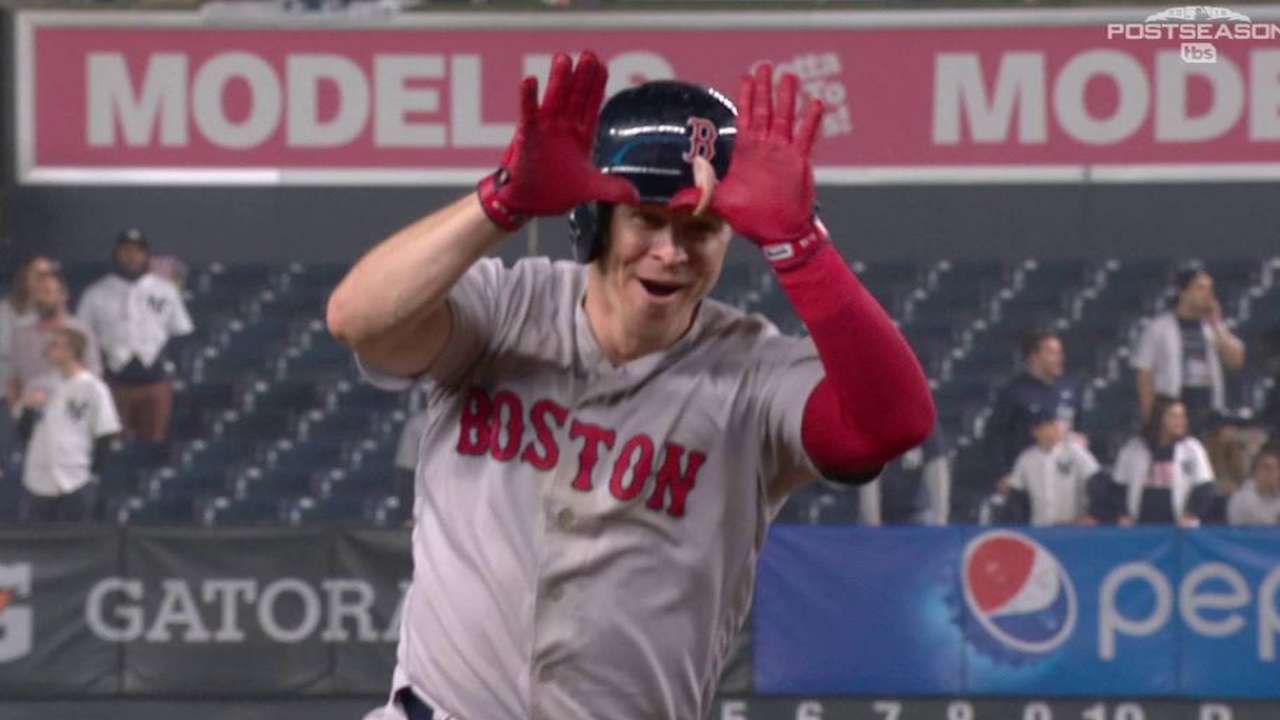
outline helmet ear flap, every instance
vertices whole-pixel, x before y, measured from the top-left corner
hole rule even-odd
[[[574,207],[568,217],[571,235],[573,256],[576,261],[586,263],[594,259],[595,252],[598,236],[598,222],[595,204],[583,204]]]
[[[612,213],[612,205],[607,203],[592,203],[575,206],[568,217],[570,227],[574,259],[582,263],[590,263],[603,254],[605,245],[605,231]]]

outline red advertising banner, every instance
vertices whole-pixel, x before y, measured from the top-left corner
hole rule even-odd
[[[417,14],[361,26],[312,23],[258,27],[207,24],[194,14],[23,12],[16,17],[18,178],[25,183],[349,184],[354,183],[467,184],[494,166],[514,128],[518,79],[529,73],[544,79],[554,51],[592,48],[609,64],[611,92],[645,80],[673,77],[712,85],[732,96],[740,74],[765,59],[799,75],[806,90],[830,106],[816,150],[820,183],[877,183],[1263,180],[1280,175],[1280,6],[1244,6],[1249,14],[1202,21],[1135,9],[786,13]]]

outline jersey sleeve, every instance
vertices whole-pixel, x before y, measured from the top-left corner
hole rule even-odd
[[[1152,320],[1144,327],[1134,350],[1130,365],[1135,369],[1151,371],[1154,367],[1157,352],[1158,336],[1156,320]]]
[[[101,350],[96,334],[88,325],[81,322],[80,329],[84,331],[86,342],[84,364],[95,376],[102,377],[104,372]]]
[[[763,342],[757,350],[757,364],[754,370],[762,422],[763,471],[769,485],[799,477],[814,478],[822,476],[805,449],[802,440],[802,426],[805,408],[810,395],[825,374],[815,348],[808,338],[793,338],[775,334]]]
[[[1009,484],[1010,488],[1024,491],[1028,489],[1028,476],[1031,470],[1031,452],[1034,448],[1028,448],[1020,453],[1014,464],[1010,474]]]
[[[522,324],[523,314],[528,312],[538,280],[538,259],[523,260],[508,269],[499,258],[482,258],[472,265],[457,281],[446,298],[451,314],[451,335],[422,378],[403,378],[390,375],[371,366],[357,356],[357,365],[362,375],[376,386],[390,390],[403,390],[412,386],[415,380],[447,386],[455,384],[485,353],[506,343]]]
[[[1081,479],[1087,480],[1099,471],[1101,467],[1094,455],[1087,449],[1078,445],[1072,444],[1073,450],[1078,457],[1081,469],[1080,474]]]
[[[1193,486],[1213,482],[1213,469],[1206,450],[1201,442],[1193,437],[1188,437],[1186,441],[1190,444],[1191,453],[1195,461],[1195,470],[1191,478]]]
[[[166,328],[171,338],[184,336],[194,332],[194,326],[184,302],[181,291],[178,290],[177,286],[170,283],[170,295],[172,299],[171,309],[166,320]]]
[[[94,438],[100,438],[118,433],[123,429],[111,393],[105,385],[99,381],[94,383],[94,391],[95,395],[94,410],[91,422],[91,431]]]
[[[96,334],[101,334],[101,329],[96,322],[96,312],[98,292],[97,291],[97,284],[95,283],[85,290],[81,297],[76,310],[76,317],[84,326],[88,328]]]

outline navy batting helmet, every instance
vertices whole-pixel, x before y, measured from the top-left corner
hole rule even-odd
[[[649,82],[617,93],[602,108],[596,135],[593,163],[605,173],[624,176],[635,185],[643,203],[666,203],[680,190],[695,185],[692,169],[693,156],[702,155],[712,164],[718,178],[723,178],[728,169],[732,152],[737,112],[732,102],[715,90],[683,82],[666,80]],[[575,207],[569,216],[575,257],[582,262],[591,262],[603,252],[605,223],[601,208],[593,203]]]

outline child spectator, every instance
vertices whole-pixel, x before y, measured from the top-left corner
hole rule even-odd
[[[48,391],[38,388],[29,390],[24,397],[18,432],[29,439],[23,470],[23,484],[26,494],[20,516],[25,521],[86,521],[93,520],[97,488],[93,476],[100,468],[108,439],[120,430],[120,423],[108,389],[100,379],[86,369],[84,362],[87,345],[85,336],[73,328],[61,327],[52,332],[46,347],[47,358],[57,369],[56,379]]]
[[[1100,469],[1099,463],[1090,452],[1078,443],[1068,440],[1065,424],[1051,409],[1045,408],[1031,417],[1031,430],[1036,442],[1021,452],[1016,461],[1009,482],[1009,490],[1026,494],[1030,524],[1034,526],[1045,526],[1083,524],[1096,524],[1087,518],[1086,488],[1088,482]]]

